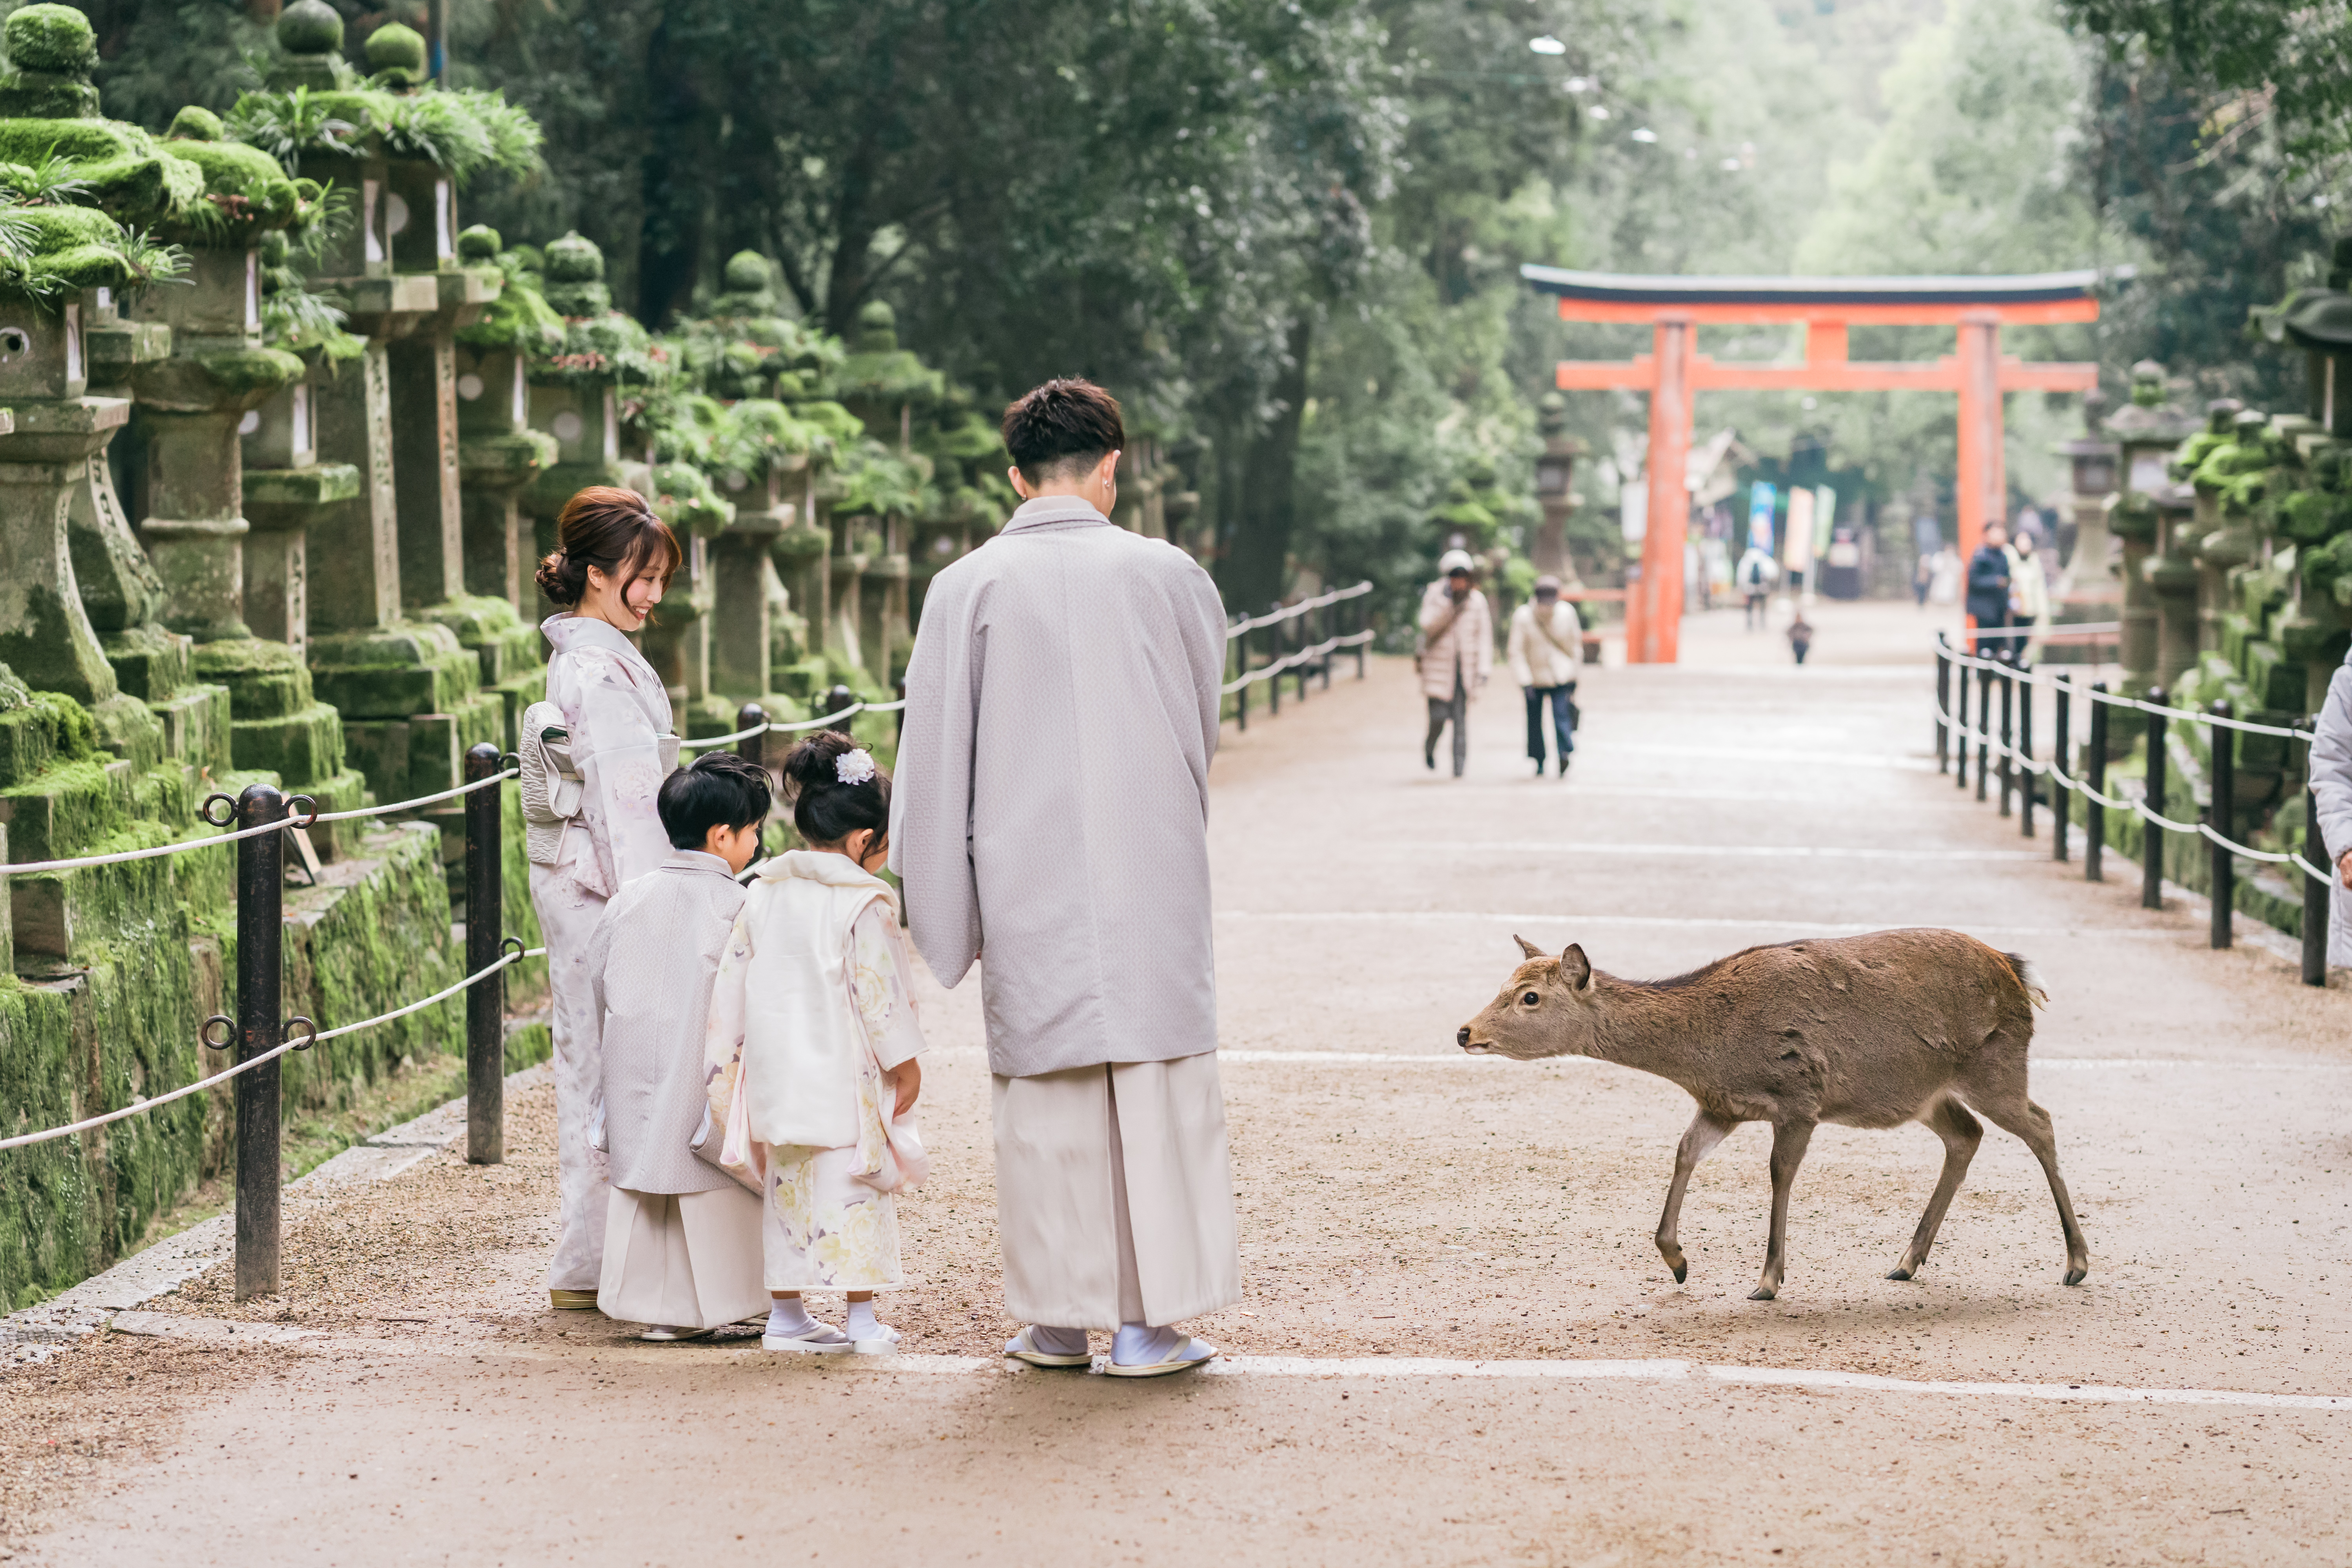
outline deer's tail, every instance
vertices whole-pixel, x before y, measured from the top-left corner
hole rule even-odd
[[[2022,955],[2005,952],[2001,956],[2025,993],[2030,1004],[2036,1007],[2046,1007],[2049,1000],[2048,994],[2029,960]]]

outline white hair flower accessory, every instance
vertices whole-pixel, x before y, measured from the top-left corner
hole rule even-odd
[[[866,783],[876,777],[877,770],[870,752],[861,748],[840,753],[836,759],[836,779],[843,785],[855,785]]]

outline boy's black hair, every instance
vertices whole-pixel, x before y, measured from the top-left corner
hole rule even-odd
[[[727,751],[705,753],[689,767],[672,772],[660,786],[656,802],[658,814],[672,847],[684,850],[703,850],[712,826],[738,829],[764,821],[771,808],[772,792],[767,773],[761,766]]]
[[[1007,406],[1002,425],[1003,440],[1024,478],[1034,485],[1048,479],[1071,478],[1126,444],[1119,403],[1102,388],[1082,378],[1057,378],[1042,384]]]
[[[864,828],[887,837],[890,807],[890,776],[877,767],[871,777],[853,785],[839,780],[839,758],[860,748],[858,741],[838,731],[819,731],[795,745],[785,756],[782,769],[796,828],[812,847],[829,847],[841,844],[851,834]]]

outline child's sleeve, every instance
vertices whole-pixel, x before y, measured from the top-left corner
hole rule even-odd
[[[746,980],[752,955],[752,943],[747,918],[740,914],[733,923],[721,952],[707,1016],[704,1047],[706,1091],[714,1125],[726,1126],[737,1082],[740,1051],[745,1033]]]
[[[869,902],[852,924],[850,938],[850,970],[855,998],[866,1038],[880,1067],[889,1072],[919,1054],[924,1047],[913,998],[909,970],[895,915],[887,903],[878,900]]]

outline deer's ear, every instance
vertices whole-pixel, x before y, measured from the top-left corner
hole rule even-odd
[[[1544,951],[1538,946],[1515,933],[1513,939],[1522,950],[1523,955],[1527,960],[1535,960],[1547,956]]]
[[[1562,978],[1575,990],[1580,992],[1591,989],[1592,970],[1580,944],[1570,944],[1563,952],[1559,961]]]

